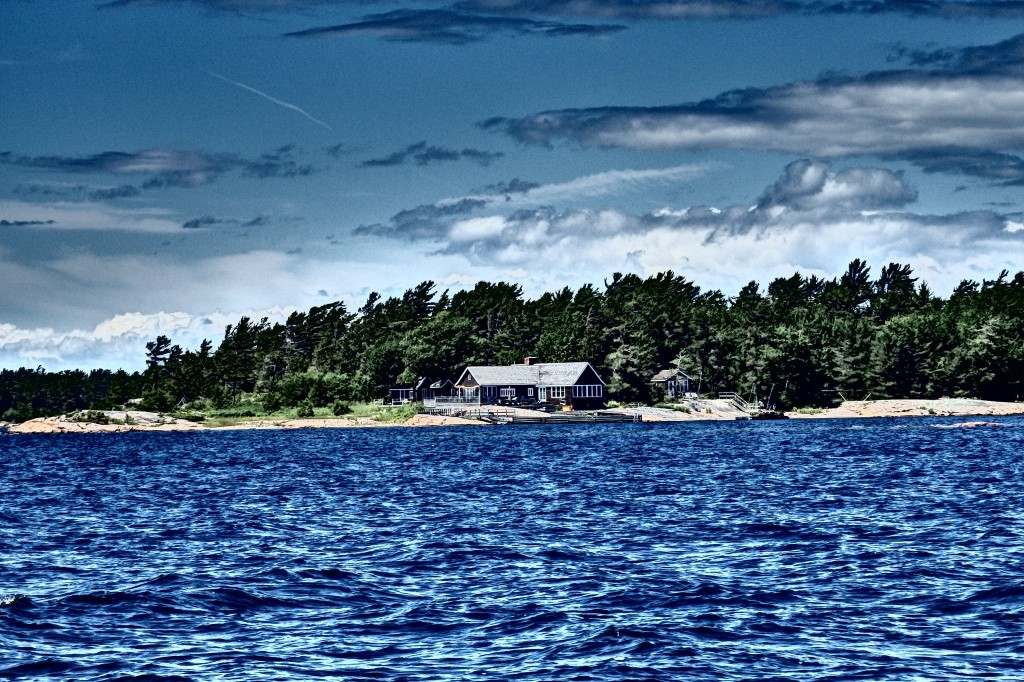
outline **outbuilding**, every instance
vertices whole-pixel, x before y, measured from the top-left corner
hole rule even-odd
[[[667,369],[659,372],[648,381],[657,388],[661,390],[667,398],[675,399],[685,397],[691,393],[691,382],[690,377],[679,369]]]

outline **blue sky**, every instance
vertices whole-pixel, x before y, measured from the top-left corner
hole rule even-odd
[[[281,319],[291,311],[342,299],[355,310],[371,291],[395,295],[428,278],[453,291],[481,280],[518,282],[528,295],[601,281],[616,271],[649,275],[670,269],[703,287],[733,294],[752,278],[763,284],[796,271],[834,278],[856,257],[879,269],[891,261],[906,263],[944,297],[963,279],[991,278],[1024,265],[1024,2],[637,0],[490,0],[387,2],[368,0],[5,0],[0,7],[5,36],[0,57],[0,366],[142,368],[145,342],[162,333],[191,348],[207,337],[216,343],[241,315]]]

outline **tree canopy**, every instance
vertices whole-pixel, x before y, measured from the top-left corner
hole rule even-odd
[[[960,396],[1017,401],[1024,397],[1024,273],[1002,272],[993,280],[961,282],[948,299],[937,298],[906,264],[889,263],[873,278],[868,264],[855,259],[841,276],[828,281],[798,273],[761,285],[753,280],[733,297],[701,287],[670,271],[647,277],[616,272],[599,287],[565,288],[527,300],[519,284],[481,282],[469,290],[438,292],[434,282],[426,281],[398,296],[385,299],[373,292],[354,314],[341,301],[291,314],[283,324],[244,317],[226,329],[216,348],[207,339],[196,349],[185,350],[163,335],[146,344],[146,370],[140,373],[103,370],[48,373],[41,368],[0,371],[0,415],[11,421],[87,408],[102,409],[142,397],[144,406],[163,411],[201,400],[216,406],[230,405],[244,395],[274,407],[380,398],[394,385],[413,383],[420,377],[455,379],[466,365],[511,364],[533,355],[546,362],[589,361],[608,384],[609,397],[632,401],[657,399],[649,379],[661,369],[680,368],[701,392],[731,391],[765,398],[782,407],[827,405],[846,399]]]

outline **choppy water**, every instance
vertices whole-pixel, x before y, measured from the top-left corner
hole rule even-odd
[[[1024,671],[1024,419],[1007,418],[999,429],[937,429],[935,419],[259,432],[0,437],[0,678],[80,680],[284,680],[332,677],[348,680],[1020,680]]]

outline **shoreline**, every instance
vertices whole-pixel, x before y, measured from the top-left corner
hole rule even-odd
[[[101,423],[73,420],[66,415],[33,419],[20,424],[12,424],[7,427],[8,434],[50,434],[197,431],[282,430],[339,428],[408,428],[468,426],[495,426],[481,420],[450,416],[419,414],[404,422],[379,422],[367,417],[257,419],[224,426],[212,427],[196,422],[164,416],[157,413],[110,411],[105,413],[110,418],[124,423]],[[840,406],[811,413],[786,412],[785,417],[792,419],[848,419],[910,417],[979,417],[1024,415],[1024,403],[1017,403],[955,398],[942,398],[933,400],[887,399],[863,401],[846,401]],[[734,415],[717,412],[678,412],[674,410],[654,408],[616,408],[615,411],[640,414],[642,423],[735,420]]]
[[[461,418],[420,414],[404,422],[379,422],[366,417],[256,419],[223,426],[212,427],[196,422],[160,415],[156,413],[111,411],[104,413],[119,421],[126,421],[124,414],[130,415],[131,423],[102,423],[72,420],[66,415],[37,418],[18,424],[10,425],[6,432],[10,434],[70,434],[148,432],[207,432],[253,430],[284,430],[338,428],[401,428],[443,426],[490,426],[486,422]]]
[[[1024,414],[1024,403],[1003,402],[961,398],[942,398],[927,400],[901,399],[887,399],[860,401],[846,401],[838,407],[825,409],[819,413],[806,413],[786,412],[786,417],[794,419],[813,419],[832,418],[847,419],[893,417],[962,417],[1007,416]]]

